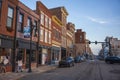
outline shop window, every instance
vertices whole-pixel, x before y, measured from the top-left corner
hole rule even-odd
[[[8,7],[8,11],[7,22],[7,26],[8,30],[11,30],[12,28],[13,23],[13,19],[14,9],[12,7]]]
[[[11,64],[12,60],[12,54],[11,53],[13,52],[12,49],[8,48],[0,48],[0,64],[2,62],[4,57],[7,56],[9,61],[9,64]]]
[[[34,62],[36,61],[36,51],[32,51],[31,57],[31,61]]]
[[[18,29],[19,32],[23,32],[23,23],[24,15],[20,13],[19,16]]]
[[[23,64],[24,62],[24,49],[19,49],[17,53],[16,62],[19,58],[22,59]]]

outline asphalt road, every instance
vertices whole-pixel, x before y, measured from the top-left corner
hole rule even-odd
[[[120,80],[120,64],[107,64],[103,61],[100,61],[96,60],[94,61],[88,61],[80,63],[75,64],[75,66],[70,68],[57,68],[54,70],[49,71],[42,73],[38,74],[34,74],[25,76],[18,80]]]

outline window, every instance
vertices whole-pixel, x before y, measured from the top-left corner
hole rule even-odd
[[[49,17],[49,29],[51,29],[51,19]]]
[[[22,58],[22,62],[24,63],[24,59],[25,61],[24,56],[24,49],[19,48],[17,53],[17,57],[16,61],[18,58]]]
[[[80,42],[82,42],[82,36],[80,34]]]
[[[8,13],[7,22],[7,26],[8,28],[12,28],[13,18],[14,9],[10,7],[8,7]]]
[[[51,44],[51,32],[49,32],[49,44]]]
[[[29,26],[31,26],[31,19],[29,17],[27,21],[27,26],[31,27]]]
[[[18,26],[18,30],[19,32],[23,32],[23,21],[24,17],[23,14],[20,13],[19,18]]]
[[[45,27],[49,27],[47,25],[48,21],[48,17],[46,15],[45,18]]]
[[[40,41],[43,41],[43,32],[44,32],[42,27],[40,30]]]
[[[1,16],[1,12],[2,6],[2,2],[0,0],[0,18]]]
[[[45,14],[41,13],[41,24],[44,25],[44,15]]]
[[[33,30],[34,34],[33,32],[34,38],[37,34],[37,21],[34,21],[34,32]]]
[[[31,58],[31,62],[35,62],[36,60],[36,51],[34,50],[32,50]]]
[[[47,30],[45,30],[45,43],[47,43]]]
[[[0,58],[0,63],[2,63],[4,56],[7,56],[10,64],[12,63],[12,54],[13,50],[10,48],[0,48],[0,55],[1,53]]]

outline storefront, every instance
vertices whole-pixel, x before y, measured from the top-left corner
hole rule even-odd
[[[52,46],[51,59],[51,63],[53,64],[57,64],[60,59],[60,47],[58,47]]]
[[[21,39],[17,39],[17,53],[16,57],[22,56],[23,66],[24,68],[28,68],[29,64],[29,60],[30,48],[30,41],[25,40]],[[37,55],[37,47],[36,49],[37,43],[33,42],[32,43],[31,46],[32,44],[31,53],[31,65],[32,67],[36,67],[37,63],[36,57]]]
[[[50,47],[46,46],[41,46],[39,47],[38,60],[38,64],[41,65],[46,65],[50,64],[50,59],[51,61],[50,57],[51,59],[51,51]]]
[[[3,60],[3,57],[7,56],[9,61],[8,66],[7,64],[6,68],[7,73],[8,71],[12,71],[12,60],[13,46],[13,38],[12,37],[0,35],[0,64]]]
[[[67,56],[66,52],[66,48],[61,47],[61,59],[68,57]]]

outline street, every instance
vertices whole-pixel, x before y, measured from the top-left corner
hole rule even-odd
[[[80,63],[75,64],[75,66],[74,67],[66,68],[57,68],[54,70],[49,71],[42,73],[34,74],[25,76],[19,79],[20,80],[120,80],[120,64],[107,64],[103,61],[100,61],[97,60],[93,61],[88,61]]]

